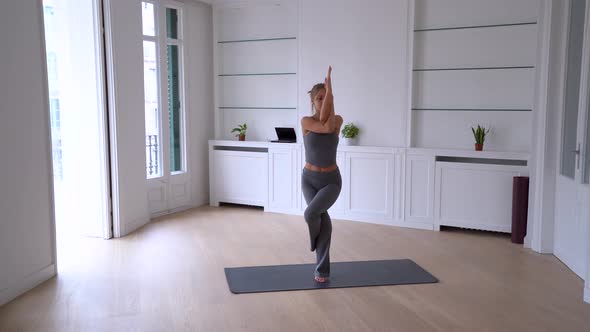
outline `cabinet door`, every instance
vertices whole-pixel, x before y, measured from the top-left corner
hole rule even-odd
[[[264,152],[219,151],[214,151],[215,165],[214,171],[215,195],[216,202],[226,202],[262,206],[267,206],[268,180],[268,154]]]
[[[405,221],[423,223],[433,224],[434,181],[434,157],[425,155],[407,155],[406,160],[405,189]]]
[[[436,227],[443,225],[511,233],[512,211],[513,176],[528,176],[525,166],[492,165],[484,164],[436,161],[435,207],[434,220]]]
[[[393,163],[394,159],[392,154],[376,153],[348,152],[346,155],[346,170],[345,174],[346,182],[346,191],[345,214],[354,217],[355,215],[368,219],[374,220],[381,223],[387,223],[392,219],[393,205],[393,201],[394,167]]]
[[[268,162],[269,176],[269,186],[268,190],[269,208],[272,210],[292,209],[293,205],[293,199],[295,196],[296,187],[294,185],[294,170],[293,155],[291,149],[273,149],[275,148],[269,150],[269,158]]]

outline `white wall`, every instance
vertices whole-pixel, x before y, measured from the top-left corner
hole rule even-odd
[[[448,0],[444,1],[428,0],[415,0],[415,24],[413,56],[412,146],[432,148],[473,149],[474,140],[470,127],[479,124],[491,126],[492,130],[486,139],[485,150],[502,151],[529,152],[531,147],[533,113],[537,111],[534,102],[536,80],[538,17],[541,0]]]
[[[315,83],[322,82],[327,72],[328,65],[332,65],[335,109],[337,114],[341,114],[345,122],[353,122],[360,128],[359,145],[386,146],[405,146],[406,133],[407,95],[407,46],[408,1],[375,0],[370,2],[353,0],[329,0],[323,1],[301,0],[299,25],[300,33],[299,117],[310,114],[310,100],[307,93]]]
[[[143,74],[142,20],[139,0],[105,0],[107,6],[106,23],[111,27],[111,33],[106,35],[113,48],[107,47],[107,76],[109,76],[109,98],[111,135],[112,141],[111,151],[112,159],[113,194],[114,202],[113,206],[114,212],[114,224],[119,219],[120,229],[114,228],[115,236],[123,236],[142,226],[149,221],[146,174],[145,169],[145,114],[144,107]]]
[[[186,3],[185,11],[187,19],[185,21],[188,33],[185,41],[187,49],[186,60],[186,72],[187,85],[186,90],[188,106],[187,110],[189,121],[187,130],[189,135],[191,151],[191,165],[190,169],[193,189],[192,204],[196,206],[205,204],[209,201],[208,140],[214,138],[213,73],[213,47],[212,6],[195,1]]]
[[[1,169],[0,178],[0,306],[22,292],[55,275],[55,256],[54,221],[50,149],[49,113],[44,44],[42,30],[42,14],[41,1],[33,0],[0,2],[0,57],[0,142]]]
[[[590,245],[587,245],[586,268],[587,268],[585,282],[584,297],[584,301],[588,303],[590,303]],[[589,226],[588,231],[587,238],[590,238],[590,228]]]
[[[533,130],[530,168],[531,172],[530,181],[529,219],[527,226],[527,236],[525,240],[525,246],[542,253],[553,253],[554,238],[553,240],[555,198],[558,152],[558,145],[560,133],[559,113],[562,88],[564,78],[562,68],[564,64],[565,33],[566,28],[564,15],[566,7],[564,2],[555,2],[547,0],[546,10],[540,18],[547,21],[545,25],[547,37],[539,42],[539,47],[545,47],[549,50],[544,58],[539,59],[537,102],[538,106],[533,118]]]
[[[298,53],[297,49],[298,43],[297,20],[298,14],[297,1],[287,0],[262,0],[216,6],[214,10],[215,31],[214,35],[216,98],[216,139],[236,139],[235,134],[230,131],[238,125],[245,123],[248,127],[245,140],[264,141],[276,139],[275,127],[297,127],[299,122],[297,111]]]

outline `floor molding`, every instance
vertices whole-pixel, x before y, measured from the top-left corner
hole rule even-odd
[[[54,263],[21,279],[13,284],[7,288],[0,290],[0,306],[5,304],[11,301],[22,294],[23,294],[37,286],[42,283],[50,279],[56,275],[56,269]]]

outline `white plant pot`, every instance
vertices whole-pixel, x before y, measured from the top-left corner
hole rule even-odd
[[[357,144],[357,138],[345,138],[345,136],[342,140],[343,145],[348,146],[358,145]]]

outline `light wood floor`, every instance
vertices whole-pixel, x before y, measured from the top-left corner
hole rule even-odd
[[[437,284],[410,285],[233,295],[229,292],[222,268],[237,266],[312,263],[315,255],[309,252],[306,225],[301,217],[262,212],[258,209],[235,207],[202,207],[157,220],[127,238],[111,240],[79,239],[60,246],[59,276],[0,308],[0,331],[7,331],[297,331],[590,331],[590,306],[582,302],[583,282],[553,256],[536,254],[510,242],[508,236],[481,232],[456,231],[434,232],[335,220],[332,245],[332,261],[342,261],[411,258],[442,281]]]

